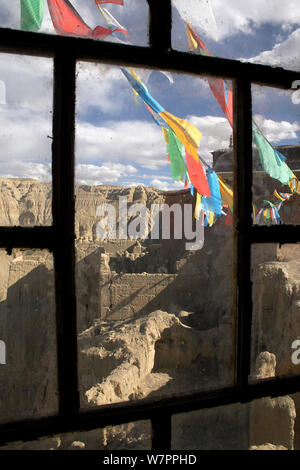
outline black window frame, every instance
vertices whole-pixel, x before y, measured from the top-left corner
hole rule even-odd
[[[294,80],[300,80],[300,73],[280,68],[228,59],[202,56],[171,50],[171,0],[147,0],[149,5],[149,47],[143,47],[112,43],[72,37],[65,37],[0,28],[0,52],[53,58],[54,64],[53,140],[52,152],[53,225],[49,227],[0,227],[0,247],[10,252],[14,248],[50,249],[54,257],[56,309],[57,355],[59,402],[58,415],[0,424],[0,445],[15,441],[26,441],[61,433],[88,430],[142,420],[150,420],[152,424],[152,449],[171,449],[171,422],[173,414],[239,403],[245,403],[267,396],[275,397],[300,392],[300,376],[276,377],[253,383],[248,383],[250,367],[252,305],[251,264],[251,245],[259,243],[300,243],[300,232],[298,226],[284,225],[265,227],[252,225],[252,123],[251,84],[290,89]],[[225,388],[186,394],[181,396],[150,399],[103,406],[87,411],[80,411],[78,387],[77,336],[75,276],[75,242],[74,219],[75,214],[74,179],[76,61],[89,61],[116,65],[135,66],[225,78],[233,81],[234,97],[234,128],[233,133],[234,177],[234,197],[233,248],[234,256],[233,279],[233,316],[235,320],[235,369],[233,385]]]

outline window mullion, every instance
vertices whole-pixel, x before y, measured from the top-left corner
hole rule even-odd
[[[172,22],[171,13],[171,0],[166,0],[158,2],[157,0],[147,0],[149,5],[149,42],[150,46],[161,50],[162,51],[171,49],[171,26]]]
[[[56,236],[54,254],[56,301],[57,347],[59,400],[59,413],[69,416],[79,411],[77,359],[77,341],[75,279],[75,238],[74,221],[75,211],[74,188],[74,150],[75,128],[75,83],[76,61],[70,50],[63,48],[56,53],[54,60],[54,95],[53,128],[53,145],[52,149],[53,157],[53,217]]]
[[[234,299],[237,340],[236,349],[236,383],[239,388],[247,387],[250,368],[251,334],[252,306],[251,256],[252,202],[252,114],[251,91],[251,82],[247,80],[236,80],[234,97],[235,101],[234,107],[235,117],[233,137],[234,143],[234,262]]]

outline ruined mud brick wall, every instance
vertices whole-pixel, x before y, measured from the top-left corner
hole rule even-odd
[[[169,296],[172,290],[165,290],[172,285],[177,276],[176,274],[138,274],[140,273],[132,274],[125,273],[119,274],[115,274],[110,274],[101,275],[100,288],[101,309],[100,318],[107,321],[114,320],[126,319],[152,312],[158,308],[169,311],[172,307],[174,295]]]

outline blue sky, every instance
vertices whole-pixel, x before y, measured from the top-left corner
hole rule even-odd
[[[130,86],[118,67],[81,63],[78,67],[77,98],[76,174],[78,183],[84,184],[149,185],[162,189],[183,188],[181,183],[172,181],[162,132],[154,122],[142,102],[135,104]],[[52,60],[15,56],[0,55],[0,149],[0,175],[7,177],[31,177],[46,181],[50,179],[51,144],[52,92]],[[188,12],[192,24],[213,55],[281,66],[300,71],[300,6],[298,0],[286,0],[284,4],[277,0],[253,0],[249,2],[242,0],[210,0],[210,6],[213,16],[207,18],[210,27],[203,27],[205,8],[201,10],[201,2],[208,0],[192,0],[192,8]],[[199,154],[209,162],[212,150],[227,147],[231,129],[209,88],[207,82],[200,78],[172,73],[173,84],[165,75],[155,71],[147,79],[145,71],[136,70],[141,77],[147,80],[147,87],[155,99],[170,112],[193,123],[202,133]],[[300,126],[299,105],[292,104],[291,93],[259,87],[253,87],[253,109],[255,118],[268,139],[275,145],[299,143],[300,138]],[[147,46],[147,20],[148,8],[145,0],[124,0],[124,7],[106,4],[107,9],[128,29],[130,43]],[[0,26],[19,29],[20,19],[19,0],[0,0]],[[90,27],[106,25],[92,0],[70,0]],[[173,48],[186,51],[187,45],[184,18],[173,5]],[[41,32],[54,33],[47,6]],[[215,21],[217,36],[212,37],[213,25]],[[181,0],[186,6],[191,0]],[[180,0],[173,1],[178,5]]]

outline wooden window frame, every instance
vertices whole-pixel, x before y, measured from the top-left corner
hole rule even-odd
[[[289,70],[228,59],[202,56],[171,50],[171,1],[147,0],[149,5],[149,47],[143,47],[104,42],[87,39],[28,32],[0,28],[0,52],[53,58],[54,64],[53,140],[52,152],[53,225],[49,227],[0,227],[0,246],[10,252],[14,248],[49,249],[54,255],[56,311],[58,387],[59,393],[59,409],[57,415],[8,423],[0,424],[0,445],[17,440],[26,441],[66,432],[84,431],[141,420],[150,420],[152,424],[152,449],[171,449],[171,422],[173,414],[245,402],[268,396],[274,397],[300,392],[300,376],[277,377],[253,383],[248,382],[250,366],[252,305],[251,264],[251,245],[258,243],[300,243],[300,232],[298,226],[282,225],[269,227],[253,226],[251,217],[252,209],[252,119],[251,84],[290,89],[294,80],[300,79],[300,73]],[[116,65],[135,66],[225,78],[233,81],[234,97],[234,195],[233,250],[234,256],[233,281],[233,316],[235,320],[235,371],[233,385],[225,388],[162,398],[149,399],[104,406],[88,411],[81,411],[78,390],[76,304],[75,278],[74,183],[76,61],[88,61]]]

